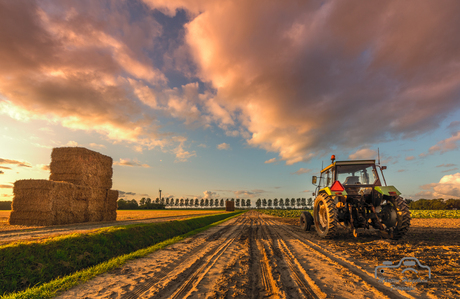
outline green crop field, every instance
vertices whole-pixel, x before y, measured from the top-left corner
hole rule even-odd
[[[410,210],[412,218],[439,218],[456,219],[460,219],[460,210]],[[282,217],[295,218],[300,217],[300,215],[303,210],[258,210],[259,212],[275,216]],[[312,213],[312,210],[306,210]]]

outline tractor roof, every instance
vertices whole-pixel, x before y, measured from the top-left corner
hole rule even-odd
[[[350,160],[346,161],[336,161],[331,164],[322,170],[321,173],[322,173],[333,167],[337,165],[352,165],[371,164],[375,164],[375,160]]]

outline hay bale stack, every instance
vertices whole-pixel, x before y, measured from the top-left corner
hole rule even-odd
[[[106,213],[104,215],[104,221],[116,221],[117,214],[116,210],[117,210],[118,190],[110,190],[108,192],[106,208],[107,207]]]
[[[116,221],[118,191],[110,189],[112,185],[112,158],[84,148],[76,147],[65,147],[61,148],[54,148],[51,155],[50,172],[50,180],[19,180],[14,183],[14,197],[9,222],[13,224],[26,225],[52,225],[100,221]]]
[[[91,188],[80,186],[65,182],[58,182],[43,180],[20,180],[15,182],[13,191],[14,195],[12,206],[12,210],[9,220],[9,224],[32,225],[54,225],[81,222],[85,221],[88,200],[91,195]]]
[[[59,148],[54,148],[51,155],[50,172],[50,181],[64,181],[79,185],[97,188],[110,189],[112,186],[112,176],[113,172],[112,167],[112,158],[90,150],[80,147],[63,147]]]

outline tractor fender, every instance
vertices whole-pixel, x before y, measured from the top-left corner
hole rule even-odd
[[[375,190],[383,195],[390,196],[399,196],[401,193],[393,186],[375,186],[374,188]]]

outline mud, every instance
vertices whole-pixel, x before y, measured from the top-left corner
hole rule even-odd
[[[251,211],[185,240],[153,253],[144,258],[132,261],[113,271],[99,276],[88,282],[61,294],[58,298],[330,298],[451,298],[460,297],[458,279],[460,272],[458,266],[458,233],[453,233],[450,227],[435,227],[413,226],[406,239],[399,241],[384,240],[375,234],[363,233],[356,239],[351,237],[344,230],[343,235],[331,240],[320,240],[314,232],[305,232],[298,227],[295,219],[278,218]],[[428,282],[410,283],[412,290],[398,290],[403,286],[374,278],[375,267],[386,261],[396,262],[404,256],[415,256],[424,264],[432,267],[432,277]],[[445,234],[451,235],[448,246],[429,239]]]

